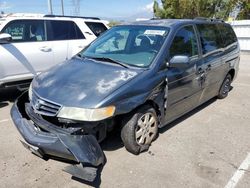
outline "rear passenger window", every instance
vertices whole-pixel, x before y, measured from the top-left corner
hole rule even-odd
[[[50,33],[49,40],[68,40],[81,39],[85,39],[84,35],[82,33],[78,27],[74,22],[70,21],[50,21],[51,32]]]
[[[198,24],[197,27],[200,34],[201,43],[202,49],[203,54],[206,54],[212,51],[219,49],[223,47],[223,41],[222,41],[220,33],[215,24]]]
[[[3,28],[2,33],[7,33],[11,35],[12,37],[12,41],[15,42],[28,42],[43,41],[47,40],[46,37],[45,32],[44,21],[40,20],[15,20],[6,25],[4,29]]]
[[[94,22],[85,22],[86,24],[90,29],[97,37],[108,29],[106,27],[103,23]]]
[[[191,57],[197,55],[198,55],[198,48],[196,35],[194,30],[193,26],[186,26],[184,27],[178,31],[176,35],[170,48],[170,57],[172,57],[176,55],[185,55],[189,57]]]
[[[227,24],[219,24],[218,27],[222,36],[224,43],[224,47],[226,47],[231,44],[235,42],[237,42],[237,38],[231,26]]]

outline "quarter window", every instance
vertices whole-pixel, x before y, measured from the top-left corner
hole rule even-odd
[[[237,38],[231,26],[226,24],[219,24],[218,27],[221,33],[224,43],[224,47],[226,47],[231,44],[237,41]]]
[[[17,20],[10,22],[2,31],[2,33],[7,33],[11,35],[12,37],[12,41],[15,42],[26,42],[45,41],[46,39],[44,24],[44,21],[40,20]]]
[[[219,30],[218,31],[215,24],[198,24],[197,27],[200,34],[201,43],[202,49],[203,54],[206,54],[212,51],[219,49],[223,47],[223,42],[221,38]]]
[[[90,29],[97,37],[108,29],[106,27],[103,23],[94,22],[85,22],[86,24]]]
[[[182,28],[181,28],[177,33],[170,48],[170,57],[172,57],[176,55],[185,55],[189,57],[191,57],[197,55],[198,55],[198,48],[196,35],[194,30],[193,26],[186,26]]]

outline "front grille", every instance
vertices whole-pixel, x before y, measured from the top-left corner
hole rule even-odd
[[[61,107],[61,105],[55,103],[44,99],[40,97],[33,91],[32,94],[31,100],[31,104],[35,112],[36,113],[47,116],[56,116]]]

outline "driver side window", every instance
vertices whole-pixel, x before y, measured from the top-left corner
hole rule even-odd
[[[194,57],[192,56],[198,55],[198,44],[195,32],[193,26],[185,26],[178,31],[173,41],[169,51],[170,58],[177,55],[184,55],[190,57]]]

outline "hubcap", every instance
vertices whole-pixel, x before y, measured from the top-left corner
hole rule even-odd
[[[225,94],[229,92],[230,88],[230,80],[228,79],[226,79],[225,82],[223,89],[223,94]]]
[[[140,145],[150,144],[154,138],[157,132],[158,127],[157,126],[157,121],[155,116],[151,113],[146,113],[138,120],[137,125],[137,127],[135,131],[136,142]]]

